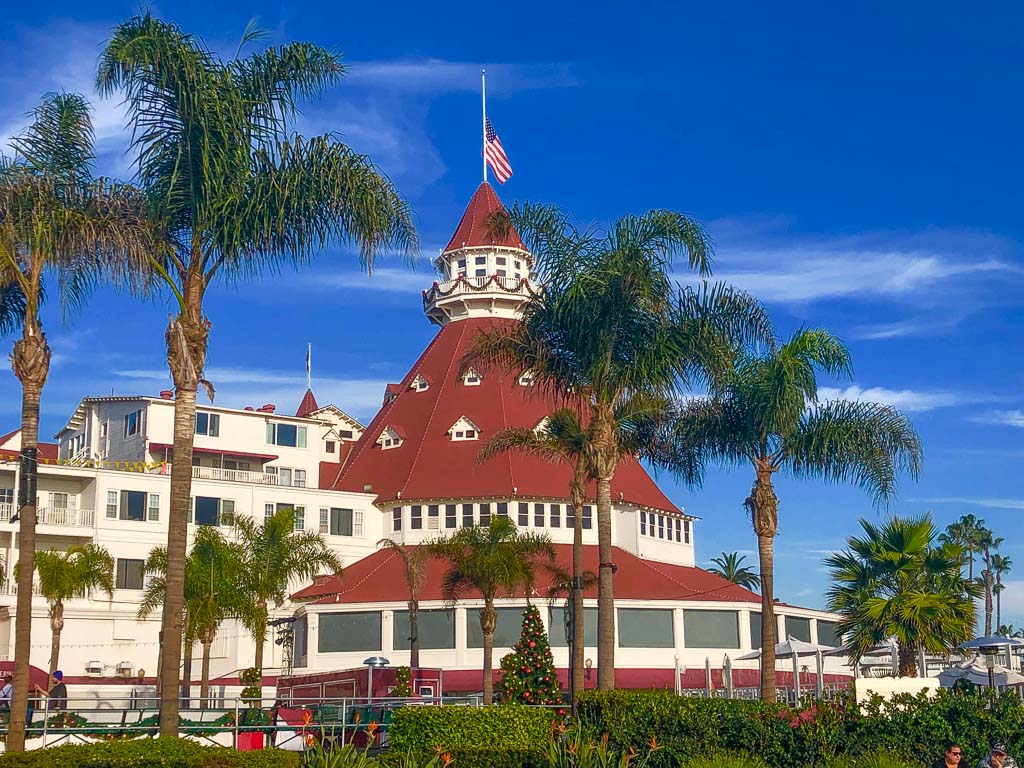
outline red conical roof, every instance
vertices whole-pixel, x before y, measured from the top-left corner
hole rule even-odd
[[[295,414],[298,417],[305,417],[319,410],[320,410],[314,395],[311,389],[308,388]]]
[[[498,238],[492,236],[488,231],[488,220],[491,215],[505,209],[490,183],[482,182],[471,199],[456,230],[444,251],[448,252],[462,247],[485,246],[502,246],[525,249],[520,237],[514,228],[510,228],[504,237]]]
[[[383,407],[360,438],[334,489],[361,492],[369,485],[379,502],[476,498],[567,499],[571,467],[513,451],[481,463],[476,460],[484,440],[507,427],[534,427],[557,406],[537,390],[517,383],[518,375],[485,372],[479,385],[466,386],[459,375],[459,364],[479,330],[518,322],[512,319],[470,318],[445,325],[405,377],[396,397]],[[638,462],[628,457],[620,463],[612,483],[613,500],[676,513],[680,511],[659,489]],[[447,432],[464,416],[480,429],[481,439],[453,441]],[[384,449],[376,442],[385,428],[389,426],[402,434],[401,446]],[[417,391],[409,386],[418,373],[430,382],[428,389]],[[587,497],[595,499],[593,483]]]

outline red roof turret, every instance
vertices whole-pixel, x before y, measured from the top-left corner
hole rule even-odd
[[[486,182],[482,182],[472,197],[454,234],[444,251],[449,252],[463,247],[496,246],[526,249],[514,227],[510,229],[503,238],[496,238],[488,231],[489,216],[505,209],[491,185]]]
[[[311,389],[308,388],[295,414],[298,417],[305,417],[321,409],[320,408]]]

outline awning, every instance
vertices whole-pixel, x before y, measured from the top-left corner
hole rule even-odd
[[[264,463],[278,459],[278,455],[263,454],[231,450],[205,448],[203,447],[193,447],[193,452],[208,455],[216,455],[228,457],[235,457],[258,460]],[[173,449],[173,445],[169,444],[150,442],[149,447],[150,452],[161,451],[169,451]]]

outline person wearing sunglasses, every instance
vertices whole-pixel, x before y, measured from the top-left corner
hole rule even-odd
[[[1005,744],[998,742],[992,745],[988,756],[982,759],[978,764],[978,768],[1017,768],[1017,764],[1013,757],[1008,755]]]
[[[944,757],[935,764],[934,768],[959,768],[962,761],[963,753],[962,747],[957,742],[947,742],[945,746]]]

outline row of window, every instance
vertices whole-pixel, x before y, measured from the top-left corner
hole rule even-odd
[[[377,611],[319,613],[318,652],[382,652],[382,611]],[[674,611],[670,609],[618,608],[616,622],[619,648],[675,648]],[[739,612],[725,610],[683,609],[683,646],[687,648],[714,649],[740,649]],[[451,609],[431,609],[418,612],[420,648],[426,650],[450,650],[455,648],[455,611]],[[498,648],[512,647],[520,638],[523,608],[499,608],[493,645]],[[548,617],[549,642],[552,647],[567,647],[565,611],[562,607],[550,607]],[[410,629],[408,611],[393,612],[392,633],[392,649],[408,650],[410,646]],[[466,613],[467,648],[482,648],[483,640],[479,619],[479,609],[468,609]],[[841,644],[834,622],[817,620],[818,644],[835,647]],[[587,647],[597,646],[597,608],[586,607],[584,611],[584,636]],[[803,636],[810,642],[810,618],[785,616],[786,632],[794,637]],[[751,613],[749,647],[760,646],[760,613]]]
[[[639,516],[640,534],[649,537],[689,544],[691,539],[690,521],[666,515],[651,512],[641,511]]]
[[[489,526],[492,515],[508,518],[510,514],[510,505],[507,501],[494,503],[430,505],[413,505],[408,508],[408,526],[410,530],[437,530],[442,527],[441,518],[443,513],[445,530],[460,527],[470,527],[474,525]],[[519,527],[528,527],[532,524],[536,528],[562,528],[563,518],[566,528],[575,528],[575,510],[571,505],[518,502],[515,507]],[[404,507],[394,507],[392,511],[393,531],[402,531],[405,517]],[[591,529],[593,524],[593,506],[583,506],[582,529]]]

